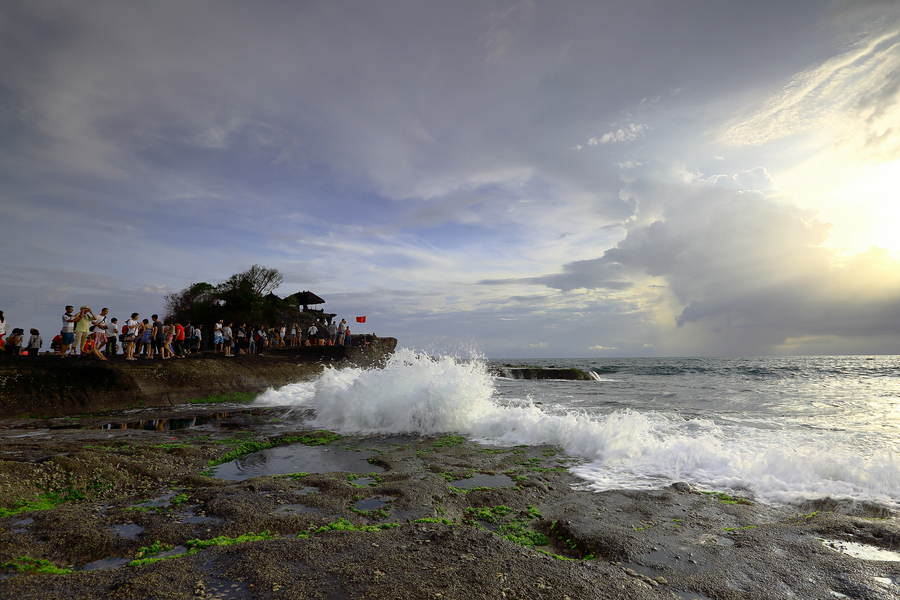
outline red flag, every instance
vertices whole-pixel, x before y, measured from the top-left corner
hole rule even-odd
[[[358,317],[360,316],[356,317],[356,322],[361,323],[365,323],[366,321],[366,316],[364,316]]]

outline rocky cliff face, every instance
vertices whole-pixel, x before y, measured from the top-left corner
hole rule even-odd
[[[218,395],[261,392],[268,388],[315,378],[326,365],[374,367],[385,361],[397,346],[395,338],[376,338],[368,349],[356,347],[304,347],[267,350],[264,356],[240,355],[230,358],[213,354],[193,355],[185,359],[125,361],[121,355],[105,363],[93,358],[61,358],[50,354],[33,357],[0,357],[0,417],[33,416],[47,418],[141,407],[168,406]]]

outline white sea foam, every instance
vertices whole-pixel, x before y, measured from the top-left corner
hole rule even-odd
[[[649,411],[619,410],[589,416],[579,411],[551,413],[551,409],[525,400],[500,405],[495,396],[494,381],[482,361],[444,357],[434,358],[403,349],[397,351],[384,369],[327,369],[317,381],[290,385],[266,392],[256,403],[313,409],[313,415],[304,425],[347,433],[460,433],[480,441],[505,444],[555,444],[585,461],[572,472],[585,480],[588,489],[657,488],[679,480],[711,489],[747,490],[760,501],[780,503],[829,497],[839,499],[874,502],[900,509],[900,459],[888,450],[865,450],[878,446],[842,432],[786,430],[776,427],[753,427]]]

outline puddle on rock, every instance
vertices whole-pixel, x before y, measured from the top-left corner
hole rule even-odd
[[[125,565],[132,561],[128,559],[117,557],[110,557],[89,563],[84,565],[81,570],[83,571],[100,570],[107,570],[117,568]]]
[[[135,537],[142,532],[145,528],[133,523],[126,524],[113,526],[108,528],[110,532],[120,537],[128,539]]]
[[[144,509],[169,507],[172,499],[176,496],[176,491],[169,491],[161,496],[149,500],[139,501],[132,505],[131,509],[137,509],[135,510]]]
[[[394,499],[390,496],[376,496],[374,497],[368,498],[358,501],[353,504],[353,507],[358,510],[364,511],[377,510],[389,504]]]
[[[451,485],[459,489],[471,489],[483,487],[499,488],[500,487],[514,487],[515,483],[513,479],[504,474],[493,475],[489,474],[483,474],[479,473],[470,478],[452,481]]]
[[[295,514],[316,512],[318,509],[314,507],[310,507],[299,503],[287,504],[281,505],[273,511],[273,514],[280,516],[285,516]]]
[[[884,549],[876,546],[854,542],[850,542],[838,540],[824,540],[823,538],[822,542],[825,546],[837,551],[863,560],[895,562],[900,562],[900,552]]]
[[[18,534],[27,532],[27,527],[24,526],[34,523],[34,519],[29,517],[24,519],[19,520],[12,523],[11,533]]]
[[[214,477],[235,481],[247,479],[253,477],[287,474],[302,472],[311,473],[347,472],[359,473],[384,472],[383,468],[366,462],[374,453],[370,451],[348,451],[336,447],[305,446],[301,443],[269,449],[246,456],[213,468],[212,473]]]

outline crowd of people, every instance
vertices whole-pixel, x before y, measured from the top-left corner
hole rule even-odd
[[[122,351],[126,360],[183,358],[192,353],[201,352],[203,345],[203,324],[193,326],[189,321],[183,324],[174,319],[162,320],[154,313],[149,320],[134,312],[120,329],[118,319],[109,317],[109,308],[104,308],[96,315],[89,306],[82,306],[77,313],[73,306],[65,306],[60,333],[51,339],[50,352],[62,358],[69,356],[91,356],[104,361]],[[212,350],[229,358],[239,354],[262,354],[265,348],[322,345],[351,345],[351,333],[344,318],[339,323],[335,320],[310,326],[305,337],[297,324],[270,327],[242,324],[238,326],[219,320],[214,326],[212,337]],[[0,310],[0,352],[13,355],[37,356],[41,351],[43,340],[37,329],[30,329],[30,338],[26,341],[23,328],[8,329],[4,313]]]

